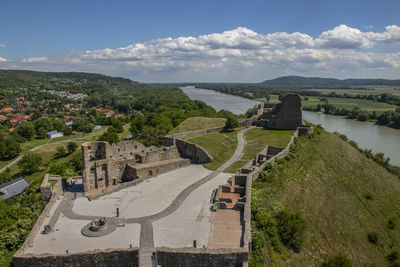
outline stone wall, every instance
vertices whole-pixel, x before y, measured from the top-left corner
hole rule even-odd
[[[178,149],[179,152],[182,157],[188,158],[194,163],[206,163],[212,161],[212,156],[205,150],[199,146],[197,145],[184,140],[179,139],[175,139],[175,144]]]
[[[282,102],[274,105],[266,105],[262,115],[259,118],[257,125],[263,127],[267,129],[295,129],[302,126],[301,96],[297,94],[287,94],[282,100]]]
[[[58,254],[28,255],[30,254],[22,255],[14,255],[14,267],[20,267],[32,266],[43,267],[63,266],[67,267],[88,266],[105,267],[109,266],[122,267],[134,267],[138,266],[138,248],[133,248],[129,249],[118,249],[96,250],[87,252],[67,254],[62,255]]]
[[[50,200],[53,193],[54,191],[57,195],[58,194],[62,192],[62,189],[61,176],[57,175],[47,174],[45,174],[44,178],[41,184],[40,189],[42,201],[48,201]],[[50,182],[51,181],[56,181],[56,182],[53,187]]]
[[[36,222],[29,234],[20,248],[14,255],[14,259],[16,257],[22,257],[26,256],[24,254],[28,247],[32,244],[34,239],[37,234],[38,233],[42,230],[41,227],[46,217],[48,217],[51,210],[55,204],[57,200],[57,198],[61,195],[62,191],[62,184],[61,186],[62,181],[60,179],[55,185],[53,188],[50,199],[43,210],[41,214],[36,221]],[[29,265],[24,265],[27,266],[31,266]]]
[[[237,249],[222,249],[192,248],[185,248],[175,249],[162,247],[160,248],[156,248],[157,254],[158,264],[163,267],[182,267],[193,266],[216,267],[242,267],[244,262],[248,262],[248,250],[243,248]]]

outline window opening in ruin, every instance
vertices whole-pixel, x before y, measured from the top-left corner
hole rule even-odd
[[[134,148],[137,149],[137,145],[134,145]]]
[[[116,179],[113,179],[113,183],[111,184],[116,185]]]
[[[90,172],[94,173],[96,170],[96,168],[95,165],[91,166],[90,171]]]
[[[151,170],[148,172],[149,176],[152,176],[153,175],[153,171]]]
[[[103,172],[105,170],[107,170],[107,164],[103,164],[102,167]]]

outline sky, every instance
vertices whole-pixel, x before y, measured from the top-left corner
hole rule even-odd
[[[78,71],[102,73],[107,75],[126,77],[139,82],[257,82],[287,75],[295,75],[311,77],[356,78],[377,78],[400,79],[400,0],[365,0],[361,1],[347,0],[296,0],[264,1],[212,0],[193,1],[167,0],[125,1],[87,0],[0,0],[0,69],[24,69],[46,71]]]

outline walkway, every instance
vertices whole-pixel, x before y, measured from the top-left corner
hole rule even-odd
[[[72,142],[76,142],[80,143],[82,142],[86,142],[88,141],[77,140],[84,137],[77,137],[77,138],[59,141],[51,143],[49,143],[53,140],[51,138],[47,143],[37,146],[33,148],[26,152],[32,152],[38,150],[38,149],[51,144],[63,143]],[[21,160],[24,154],[24,153],[20,155],[12,161],[7,164],[7,165],[0,169],[0,173],[4,172],[8,168],[9,168]],[[105,131],[101,131],[101,132],[95,134],[90,136],[90,137],[97,136],[103,133]]]
[[[255,127],[249,127],[238,132],[237,137],[238,143],[235,152],[232,157],[221,166],[208,175],[187,187],[179,194],[167,208],[153,215],[135,218],[126,218],[124,222],[130,224],[138,223],[141,225],[139,257],[139,266],[147,266],[151,267],[154,264],[151,257],[153,252],[155,251],[153,233],[153,222],[158,220],[171,214],[177,210],[191,193],[200,186],[213,179],[227,168],[234,162],[239,160],[243,152],[245,144],[244,136],[245,132]],[[59,216],[59,208],[67,218],[77,220],[93,220],[99,216],[90,216],[77,214],[72,210],[73,204],[72,193],[68,193],[64,198],[55,212],[55,216]],[[122,218],[108,217],[108,222],[118,224],[122,222]]]

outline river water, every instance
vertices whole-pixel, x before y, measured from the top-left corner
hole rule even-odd
[[[362,122],[346,119],[341,117],[306,111],[303,111],[303,119],[314,124],[321,124],[327,130],[331,132],[336,131],[346,135],[350,139],[356,141],[361,148],[365,148],[372,149],[375,153],[380,152],[385,154],[385,156],[390,158],[390,163],[396,165],[400,166],[400,130],[396,130],[391,128],[375,125],[369,122]],[[215,91],[197,88],[190,86],[180,87],[191,99],[200,100],[215,108],[217,111],[224,109],[237,114],[245,113],[250,108],[259,103],[259,102],[236,96],[223,94]]]

